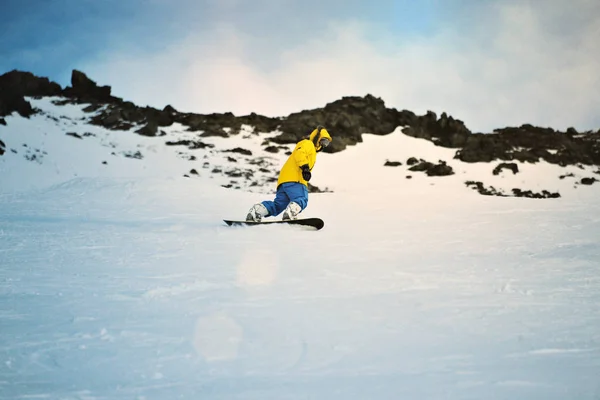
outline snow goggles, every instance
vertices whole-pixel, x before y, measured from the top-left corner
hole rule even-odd
[[[319,142],[320,146],[324,148],[328,146],[330,144],[330,140],[326,138],[322,138]]]

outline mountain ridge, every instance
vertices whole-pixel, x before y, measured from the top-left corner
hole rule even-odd
[[[141,107],[113,95],[111,86],[99,86],[84,73],[77,70],[72,70],[71,85],[64,88],[44,77],[39,77],[29,72],[13,70],[0,76],[0,125],[7,125],[6,117],[16,113],[26,119],[44,112],[31,103],[36,99],[53,98],[52,103],[57,106],[79,105],[87,119],[85,124],[115,132],[129,131],[145,138],[169,136],[164,144],[193,150],[204,149],[212,153],[216,151],[214,143],[207,143],[213,139],[243,137],[262,132],[269,133],[259,144],[263,154],[289,154],[291,147],[318,124],[326,126],[333,133],[334,141],[323,153],[339,153],[363,141],[363,134],[385,136],[399,129],[405,136],[426,140],[438,148],[453,151],[444,153],[445,159],[434,160],[408,156],[403,161],[387,160],[383,166],[398,167],[406,163],[407,173],[422,172],[431,177],[443,177],[455,174],[449,159],[466,164],[497,163],[490,171],[495,176],[506,170],[515,175],[521,172],[519,166],[543,162],[562,167],[570,166],[600,175],[600,169],[594,171],[600,164],[600,130],[580,133],[573,128],[562,131],[527,124],[517,127],[499,128],[490,133],[472,133],[463,122],[443,112],[439,117],[432,110],[420,116],[410,111],[386,107],[383,100],[370,94],[363,97],[349,96],[327,103],[324,107],[296,112],[284,117],[266,117],[255,113],[239,116],[229,112],[205,114],[181,112],[168,105],[161,110],[150,107]],[[219,150],[229,164],[238,164],[234,169],[221,164],[213,168],[213,172],[248,180],[251,187],[272,183],[277,171],[277,160],[271,162],[264,157],[251,159],[252,151],[239,146]],[[558,198],[559,194],[550,190],[536,192],[520,187],[507,188],[503,191],[477,180],[467,179],[462,183],[484,195],[544,198]],[[596,176],[581,177],[579,184],[590,185],[597,181]],[[133,158],[143,157],[139,150],[123,152],[126,157]],[[67,135],[80,139],[89,133],[66,131]],[[255,179],[255,171],[268,175],[262,182]],[[0,156],[7,151],[7,143],[0,141]],[[572,170],[560,174],[559,178],[574,177]],[[197,156],[180,152],[180,156],[195,160]],[[241,188],[236,180],[224,187]],[[199,170],[193,168],[184,176],[197,175]],[[242,168],[242,165],[256,167],[257,171]],[[311,186],[313,192],[323,191],[317,187]]]

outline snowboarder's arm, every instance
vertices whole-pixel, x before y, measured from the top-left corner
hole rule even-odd
[[[303,166],[304,165],[308,165],[309,161],[308,156],[302,145],[298,145],[294,153],[294,158],[296,163],[299,168]]]

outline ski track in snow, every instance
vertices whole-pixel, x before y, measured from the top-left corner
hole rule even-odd
[[[148,162],[124,175],[116,169],[106,176],[84,168],[85,158],[56,161],[82,163],[78,177],[41,175],[25,171],[28,182],[2,177],[18,189],[0,191],[0,399],[401,399],[600,399],[600,241],[600,206],[597,187],[574,190],[562,199],[540,200],[480,196],[448,179],[430,180],[415,173],[412,180],[393,178],[400,170],[381,167],[389,147],[418,143],[432,155],[428,142],[400,136],[366,137],[364,143],[338,155],[321,154],[315,173],[315,184],[334,188],[334,193],[312,194],[305,215],[323,217],[326,227],[317,233],[286,226],[230,228],[221,219],[239,216],[266,194],[227,190],[209,179],[186,180],[174,164],[161,171]],[[362,169],[355,176],[351,168],[364,150]],[[419,156],[419,148],[401,147],[401,155]]]

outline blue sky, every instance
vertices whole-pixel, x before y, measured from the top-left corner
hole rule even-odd
[[[342,96],[372,94],[385,100],[388,106],[423,113],[428,110],[445,111],[465,121],[472,130],[488,131],[496,127],[529,123],[559,128],[600,129],[600,82],[598,76],[600,61],[600,2],[592,0],[548,0],[543,3],[533,0],[427,0],[417,1],[301,0],[2,0],[0,32],[0,73],[17,68],[46,76],[64,86],[69,84],[71,69],[81,69],[100,84],[112,85],[114,94],[143,105],[160,107],[170,104],[183,111],[248,113],[253,111],[264,115],[285,115],[308,108],[319,107]]]

